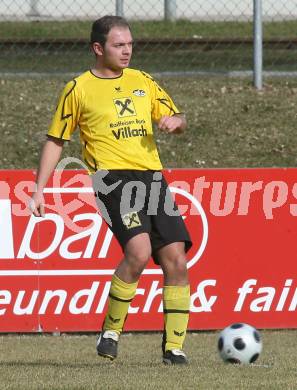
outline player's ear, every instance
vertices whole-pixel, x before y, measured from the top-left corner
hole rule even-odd
[[[92,44],[92,48],[95,54],[96,55],[101,56],[103,55],[103,51],[104,51],[103,47],[99,42],[95,42]]]

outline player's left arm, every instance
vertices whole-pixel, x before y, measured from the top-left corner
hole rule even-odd
[[[171,116],[166,115],[162,116],[158,123],[158,128],[166,133],[170,133],[179,134],[183,132],[186,128],[187,124],[185,115],[181,113],[177,113]]]
[[[143,72],[145,78],[150,90],[151,101],[152,107],[152,120],[157,124],[159,129],[167,133],[174,133],[178,134],[183,132],[186,128],[187,124],[185,115],[178,110],[170,96],[165,91],[165,90],[158,85],[151,76]]]

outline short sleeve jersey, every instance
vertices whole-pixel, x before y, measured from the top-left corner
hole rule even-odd
[[[49,136],[69,141],[75,129],[79,126],[83,158],[91,174],[99,169],[158,170],[162,168],[153,133],[152,121],[157,122],[162,116],[167,115],[171,116],[179,112],[169,95],[147,73],[137,70],[126,68],[120,77],[109,79],[96,77],[90,70],[67,83],[60,97],[52,123],[48,131]]]

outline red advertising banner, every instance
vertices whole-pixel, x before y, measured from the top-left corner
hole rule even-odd
[[[233,322],[247,322],[259,328],[297,328],[297,268],[296,255],[297,229],[297,169],[177,169],[163,171],[190,232],[194,244],[188,254],[188,265],[191,283],[191,300],[190,329],[219,329]],[[14,332],[97,331],[102,324],[110,285],[111,276],[122,257],[121,249],[96,208],[90,179],[84,171],[56,171],[45,191],[46,207],[46,218],[37,218],[31,215],[28,206],[31,194],[34,190],[35,175],[34,171],[2,170],[0,177],[0,332]],[[151,261],[141,277],[135,298],[131,304],[125,330],[163,330],[162,297],[162,274],[160,269]]]

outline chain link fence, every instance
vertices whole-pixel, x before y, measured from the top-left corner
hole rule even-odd
[[[253,0],[236,1],[232,0],[150,0],[146,2],[134,0],[50,0],[0,0],[0,72],[69,72],[78,73],[91,66],[93,59],[88,42],[92,21],[106,14],[118,14],[126,17],[131,24],[135,42],[135,46],[132,67],[140,67],[150,72],[214,72],[251,71],[253,67]],[[297,1],[283,0],[276,2],[272,0],[263,0],[263,48],[264,70],[279,72],[297,72],[296,50],[297,46],[296,32],[297,28]]]

